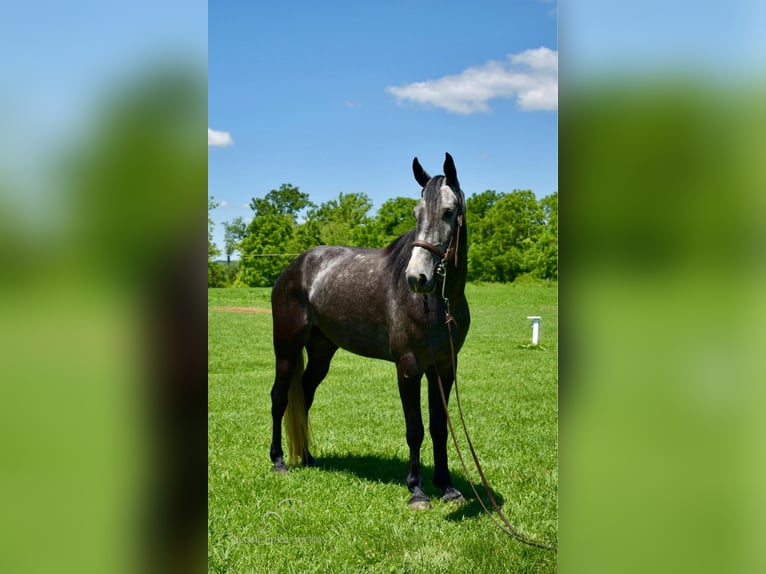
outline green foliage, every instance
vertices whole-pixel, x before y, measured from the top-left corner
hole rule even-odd
[[[292,216],[285,214],[270,214],[256,216],[249,225],[247,237],[240,243],[240,249],[242,256],[238,278],[243,283],[249,286],[261,286],[272,285],[292,257],[284,254],[291,241],[295,224]]]
[[[223,263],[209,260],[208,263],[208,287],[223,287],[227,286],[227,282],[225,265]]]
[[[239,244],[247,236],[247,225],[241,217],[236,217],[230,222],[224,222],[225,236],[224,237],[225,247],[225,253],[228,261],[234,252],[239,249]]]
[[[538,202],[531,190],[516,190],[504,195],[490,190],[467,200],[468,222],[471,227],[471,254],[469,260],[469,280],[505,282],[514,281],[518,276],[528,273],[547,279],[557,278],[557,193]]]
[[[241,257],[236,283],[248,286],[271,286],[294,255],[289,255],[300,250],[296,240],[296,228],[299,215],[305,209],[313,207],[308,195],[290,184],[282,184],[278,190],[272,190],[263,198],[253,198],[250,204],[255,216],[245,230],[242,237],[236,244],[240,251]],[[227,228],[235,236],[242,231],[242,226],[232,222]]]
[[[252,198],[250,206],[254,213],[254,218],[265,216],[290,216],[294,222],[299,214],[303,209],[313,206],[309,199],[308,194],[299,191],[299,188],[287,183],[281,185],[279,189],[268,192],[264,198]]]
[[[413,210],[419,201],[413,198],[397,197],[383,203],[376,217],[369,220],[367,224],[359,230],[358,236],[360,245],[379,248],[384,247],[402,234],[413,228],[415,222],[413,214]]]
[[[368,215],[373,203],[365,193],[340,193],[338,197],[316,206],[309,200],[309,196],[290,184],[282,184],[279,189],[270,191],[262,198],[253,198],[250,205],[255,215],[248,226],[240,217],[224,224],[227,257],[236,250],[240,251],[241,259],[236,280],[224,279],[224,285],[271,286],[284,268],[297,254],[318,245],[343,245],[381,248],[414,227],[413,210],[419,200],[412,198],[398,197],[385,201],[373,218]],[[509,193],[487,190],[466,199],[470,244],[469,281],[511,282],[524,275],[547,280],[558,278],[558,196],[556,192],[538,201],[531,190],[515,190]],[[210,197],[210,210],[216,205]],[[209,277],[218,278],[214,271]]]
[[[208,287],[230,287],[236,284],[239,267],[239,262],[208,261]]]
[[[535,266],[538,276],[548,279],[558,279],[558,193],[555,192],[540,201],[544,214],[544,227],[537,241],[538,249],[538,255]]]
[[[221,287],[226,285],[224,271],[220,264],[213,261],[214,257],[221,253],[213,241],[213,231],[215,225],[209,213],[220,204],[214,200],[214,197],[210,196],[208,200],[208,287]]]
[[[473,195],[466,200],[466,208],[467,212],[472,219],[481,220],[484,218],[489,210],[497,201],[502,195],[493,190],[487,190],[481,193]]]
[[[308,222],[303,226],[307,232],[304,237],[312,237],[315,241],[314,245],[359,245],[358,236],[359,231],[366,223],[368,219],[367,214],[372,207],[372,203],[368,196],[356,193],[346,194],[340,193],[338,199],[326,202],[308,212]]]
[[[218,249],[213,241],[213,235],[214,223],[209,213],[219,205],[214,199],[211,195],[208,199],[208,262],[210,263],[212,257],[220,254],[220,250]]]

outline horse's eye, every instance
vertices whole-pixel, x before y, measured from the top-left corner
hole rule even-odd
[[[452,209],[445,209],[443,214],[445,219],[448,219],[452,217],[454,213],[454,210]]]

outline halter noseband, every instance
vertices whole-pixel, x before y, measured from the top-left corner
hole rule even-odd
[[[439,246],[423,240],[416,239],[412,242],[413,247],[422,247],[438,257],[440,262],[437,265],[445,263],[451,258],[454,252],[454,265],[458,268],[458,259],[459,241],[460,229],[463,224],[463,216],[461,213],[457,218],[455,229],[448,246],[446,250],[442,250]],[[453,243],[455,243],[455,247],[453,250]]]

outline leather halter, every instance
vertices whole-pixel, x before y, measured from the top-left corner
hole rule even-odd
[[[437,257],[440,263],[446,263],[454,253],[454,264],[457,269],[458,265],[458,256],[460,229],[463,224],[463,214],[457,216],[456,225],[448,246],[446,250],[442,250],[439,246],[423,240],[414,240],[412,244],[415,247],[420,247],[426,249]],[[455,243],[455,247],[453,250],[453,243]]]

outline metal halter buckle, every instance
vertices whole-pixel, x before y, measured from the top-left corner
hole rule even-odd
[[[436,267],[435,272],[437,276],[443,279],[446,277],[446,268],[444,260],[443,260],[438,263]]]

